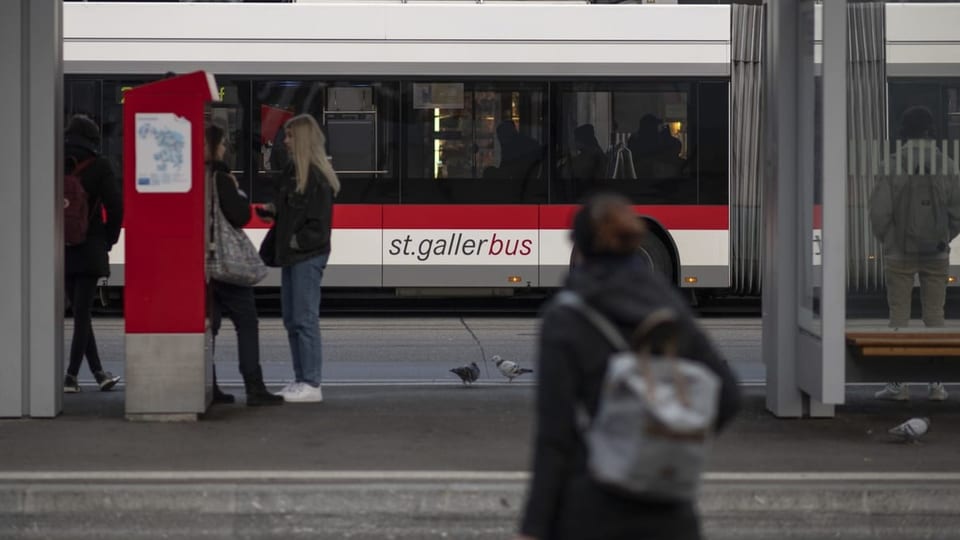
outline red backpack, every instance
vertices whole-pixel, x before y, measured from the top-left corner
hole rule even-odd
[[[64,174],[64,239],[67,246],[79,245],[85,242],[89,226],[90,218],[89,197],[82,184],[80,173],[93,162],[92,158],[76,164],[72,172]]]

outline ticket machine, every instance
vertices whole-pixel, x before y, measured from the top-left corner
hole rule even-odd
[[[220,99],[213,75],[200,71],[167,78],[131,89],[125,94],[123,116],[124,144],[123,177],[125,212],[125,306],[126,389],[125,416],[132,420],[194,420],[207,409],[212,399],[212,363],[207,325],[205,260],[206,252],[206,201],[204,151],[205,110],[208,103]]]

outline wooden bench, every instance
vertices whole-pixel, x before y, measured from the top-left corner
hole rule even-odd
[[[847,345],[858,349],[861,356],[866,357],[960,357],[960,333],[930,332],[846,332]]]

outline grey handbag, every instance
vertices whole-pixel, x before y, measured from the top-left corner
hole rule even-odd
[[[234,285],[252,286],[264,279],[269,271],[260,258],[258,251],[245,233],[234,228],[225,217],[220,206],[215,178],[211,176],[207,179],[212,191],[210,214],[210,233],[207,262],[207,274],[209,278]]]

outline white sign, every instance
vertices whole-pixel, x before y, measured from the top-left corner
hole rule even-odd
[[[192,182],[191,129],[191,121],[172,113],[136,113],[135,118],[135,157],[136,191],[148,193],[184,193],[190,191]]]

